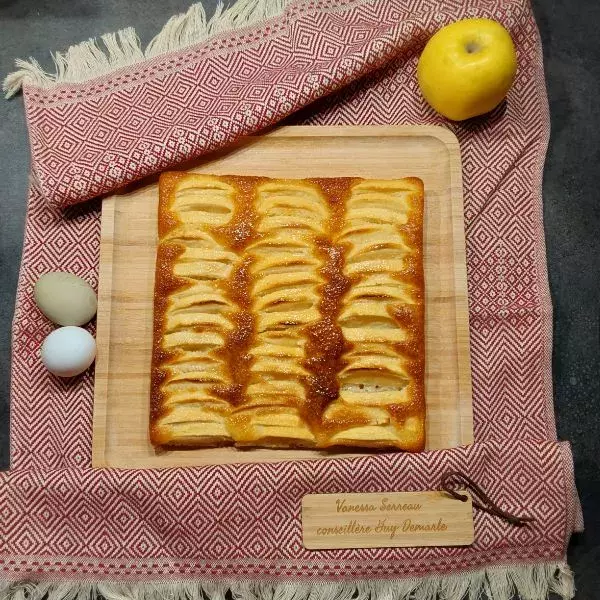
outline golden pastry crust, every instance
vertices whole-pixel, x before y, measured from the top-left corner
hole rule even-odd
[[[423,227],[423,185],[420,179],[374,180],[347,178],[292,180],[254,177],[167,173],[160,177],[151,398],[150,439],[155,446],[189,448],[223,445],[322,448],[344,446],[422,451],[425,441]]]

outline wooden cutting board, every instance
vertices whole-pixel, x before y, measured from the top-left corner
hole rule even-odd
[[[426,298],[426,367],[427,449],[449,448],[473,442],[467,290],[460,151],[457,139],[447,129],[429,126],[343,127],[283,127],[265,135],[247,138],[233,148],[207,158],[189,170],[217,174],[236,174],[294,178],[353,176],[369,178],[398,178],[415,175],[423,180],[425,188],[425,220],[424,247]],[[93,467],[144,468],[349,456],[360,454],[356,452],[338,453],[308,450],[294,450],[217,448],[157,453],[148,441],[149,396],[155,254],[157,235],[158,186],[156,178],[103,201],[102,216],[95,395],[93,426]]]

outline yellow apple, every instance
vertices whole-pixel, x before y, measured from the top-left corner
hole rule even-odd
[[[419,59],[417,71],[419,85],[426,101],[438,112],[450,119],[460,121],[492,111],[502,101],[513,83],[517,67],[516,52],[509,32],[498,22],[484,18],[474,18],[461,20],[443,27],[430,38]]]

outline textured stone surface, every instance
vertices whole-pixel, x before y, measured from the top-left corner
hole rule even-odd
[[[600,508],[596,499],[600,496],[600,372],[599,289],[600,253],[598,232],[600,204],[596,190],[596,173],[600,155],[596,134],[600,128],[600,33],[600,4],[592,0],[532,0],[542,36],[552,120],[552,136],[545,170],[544,207],[549,274],[554,307],[554,394],[559,438],[572,441],[575,456],[577,485],[581,496],[587,532],[574,537],[569,552],[571,564],[576,574],[578,600],[597,599],[600,582]],[[146,0],[131,0],[125,3],[114,0],[55,2],[32,0],[0,2],[0,72],[2,76],[12,70],[14,57],[34,56],[50,68],[48,50],[62,49],[87,37],[134,25],[145,44],[169,17],[188,8],[186,0],[167,0],[157,3]],[[8,468],[9,361],[10,331],[22,238],[29,154],[21,98],[0,103],[0,330],[0,468]],[[204,1],[209,12],[215,1]]]

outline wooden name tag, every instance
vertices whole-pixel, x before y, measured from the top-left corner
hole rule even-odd
[[[459,546],[472,544],[474,539],[473,514],[471,496],[464,503],[441,491],[426,492],[329,494],[314,494],[304,496],[302,502],[303,545],[308,549],[324,549],[437,546]]]

